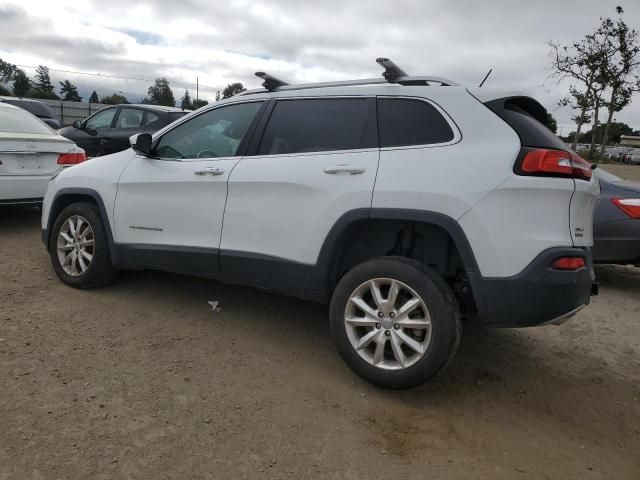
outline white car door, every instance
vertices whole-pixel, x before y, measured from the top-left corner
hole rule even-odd
[[[229,188],[221,246],[221,269],[224,274],[291,283],[292,278],[278,267],[278,263],[285,268],[292,263],[314,265],[328,232],[343,214],[351,210],[370,207],[379,154],[375,113],[375,100],[362,97],[312,99],[281,99],[276,102],[254,156],[246,156],[238,163],[229,179]],[[267,263],[277,268],[268,270]]]
[[[186,267],[193,265],[215,270],[227,190],[227,180],[246,143],[247,136],[264,102],[255,101],[222,106],[199,114],[161,134],[160,138],[154,140],[153,157],[136,156],[125,169],[119,180],[114,212],[117,243],[125,248],[142,263],[166,266]]]

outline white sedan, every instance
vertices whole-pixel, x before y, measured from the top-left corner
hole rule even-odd
[[[41,204],[50,179],[64,167],[86,161],[85,152],[71,141],[61,136],[32,114],[20,108],[4,103],[0,103],[0,205],[32,204],[36,205]]]

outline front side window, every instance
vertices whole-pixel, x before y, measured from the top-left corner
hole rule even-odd
[[[380,147],[397,147],[436,144],[449,142],[454,139],[454,132],[442,114],[430,103],[420,100],[397,98],[379,98],[378,103],[378,113],[380,133]]]
[[[156,155],[161,158],[168,158],[187,159],[224,157],[235,156],[241,143],[260,107],[263,102],[251,102],[226,106],[208,111],[185,122],[163,135],[156,147]]]
[[[142,110],[130,108],[122,108],[118,116],[116,123],[115,128],[136,128],[142,126],[144,112]]]
[[[94,130],[100,128],[110,128],[110,127],[116,112],[118,110],[114,108],[110,108],[97,113],[93,116],[88,119],[85,128]]]
[[[277,102],[264,133],[257,155],[290,154],[378,147],[375,135],[375,117],[370,111],[370,104],[367,98],[319,99],[282,100]]]

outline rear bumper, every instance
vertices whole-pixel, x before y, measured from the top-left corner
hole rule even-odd
[[[523,327],[541,325],[547,323],[559,323],[589,303],[591,294],[597,290],[594,286],[595,277],[590,249],[582,248],[561,248],[548,249],[539,255],[520,273],[512,277],[500,278],[483,277],[478,274],[469,274],[479,315],[482,321],[488,326],[503,327]],[[557,257],[583,257],[587,267],[574,271],[564,271],[551,268],[552,263]]]
[[[640,264],[640,220],[634,219],[629,219],[620,221],[608,222],[595,225],[593,256],[595,263],[620,264],[632,264],[636,265]]]

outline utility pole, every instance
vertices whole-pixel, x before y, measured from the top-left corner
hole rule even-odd
[[[199,97],[199,79],[197,76],[196,81],[196,103],[198,103]]]

